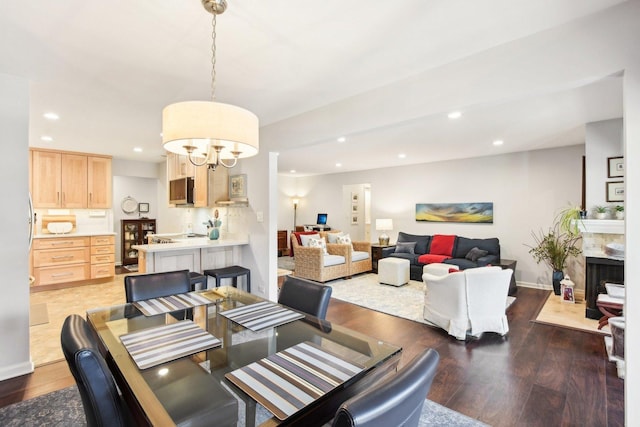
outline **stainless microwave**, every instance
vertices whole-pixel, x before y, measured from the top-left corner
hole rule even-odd
[[[189,205],[194,203],[194,178],[190,177],[186,177],[169,181],[169,203],[177,205]]]

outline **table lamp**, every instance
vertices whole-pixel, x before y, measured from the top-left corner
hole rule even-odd
[[[392,219],[376,219],[376,231],[383,231],[379,236],[379,245],[389,245],[389,236],[384,232],[393,230],[393,224]]]

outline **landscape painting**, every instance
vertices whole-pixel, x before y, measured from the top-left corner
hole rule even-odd
[[[473,223],[493,223],[493,203],[488,202],[486,203],[420,203],[416,204],[416,221],[435,222],[450,222]]]

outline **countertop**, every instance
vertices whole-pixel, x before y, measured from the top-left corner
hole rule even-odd
[[[100,236],[104,236],[115,235],[115,232],[72,232],[74,233],[56,234],[36,234],[32,237],[35,239],[61,238],[83,237]]]
[[[143,252],[152,253],[157,252],[181,250],[209,248],[220,247],[237,246],[249,244],[248,238],[235,238],[212,240],[205,237],[201,238],[190,238],[172,243],[144,244],[142,245],[132,245],[131,248]]]

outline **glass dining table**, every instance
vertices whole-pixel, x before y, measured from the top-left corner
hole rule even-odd
[[[158,426],[175,425],[306,425],[322,425],[332,418],[340,404],[396,370],[401,354],[401,348],[330,322],[284,308],[247,292],[228,286],[196,292],[200,305],[172,311],[174,307],[158,313],[139,303],[92,309],[87,312],[87,320],[97,334],[101,348],[117,383],[138,424]],[[251,323],[249,317],[257,315],[259,309],[284,311],[282,324]],[[159,338],[168,328],[172,329],[166,344]]]

